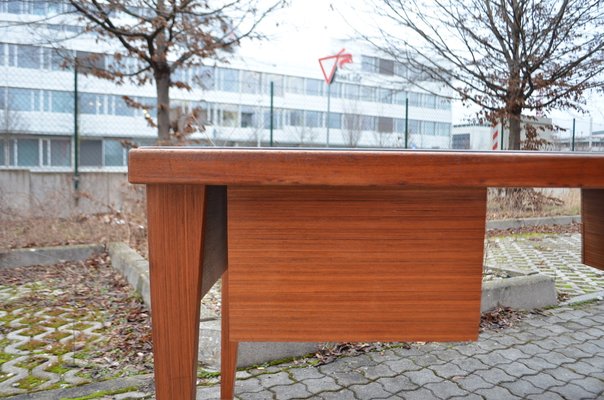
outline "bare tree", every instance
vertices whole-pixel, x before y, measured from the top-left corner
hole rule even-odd
[[[376,12],[391,22],[381,24],[379,29],[381,40],[371,40],[382,50],[398,61],[409,65],[412,71],[429,78],[438,80],[458,93],[463,101],[475,103],[483,109],[478,116],[494,124],[503,119],[509,121],[509,149],[520,149],[521,116],[527,112],[544,112],[556,108],[582,109],[584,93],[593,88],[602,88],[604,65],[604,8],[599,0],[435,0],[427,3],[419,0],[376,0]]]
[[[227,0],[220,2],[205,0],[67,0],[85,22],[87,31],[97,33],[101,41],[120,44],[113,56],[114,65],[108,70],[90,67],[90,72],[100,77],[121,83],[127,80],[142,85],[152,81],[156,86],[158,142],[166,144],[173,142],[170,129],[170,89],[174,87],[191,90],[189,83],[175,79],[175,72],[203,64],[204,60],[210,59],[215,60],[227,56],[246,38],[260,38],[256,28],[269,14],[284,4],[285,0],[275,0],[269,3],[259,0]],[[126,99],[130,106],[145,108],[133,99]],[[125,68],[126,62],[130,62],[129,69]]]

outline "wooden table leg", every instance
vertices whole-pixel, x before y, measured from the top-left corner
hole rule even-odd
[[[604,270],[604,189],[582,189],[581,193],[582,215],[582,256],[584,264],[600,269]]]
[[[205,203],[205,187],[200,185],[183,185],[153,184],[147,186],[147,205],[148,209],[150,277],[156,396],[156,400],[193,400],[196,395],[196,379],[202,268],[204,211]]]
[[[223,274],[222,281],[222,312],[221,318],[222,322],[221,343],[221,400],[232,400],[234,395],[234,390],[237,358],[238,342],[234,342],[230,340],[229,309],[229,294],[228,271]]]

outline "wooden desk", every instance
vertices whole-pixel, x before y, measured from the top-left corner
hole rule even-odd
[[[583,262],[604,270],[604,155],[570,153],[378,151],[145,148],[129,152],[129,182],[147,184],[152,314],[157,400],[194,399],[196,374],[200,297],[223,275],[222,399],[232,398],[238,341],[448,341],[475,340],[478,336],[487,187],[582,187]]]

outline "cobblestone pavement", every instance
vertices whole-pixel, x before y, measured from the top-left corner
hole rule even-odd
[[[600,301],[574,308],[562,307],[545,311],[539,314],[530,314],[515,326],[504,330],[483,332],[477,342],[412,344],[411,348],[396,347],[380,352],[374,352],[352,357],[344,357],[328,364],[319,366],[291,363],[237,372],[236,398],[242,400],[281,400],[306,399],[329,400],[402,399],[494,399],[571,400],[604,398],[604,302]],[[117,394],[97,397],[101,399],[153,399],[153,390],[139,388]],[[196,398],[205,400],[220,398],[216,378],[203,380]],[[70,392],[48,393],[49,397],[35,397],[17,396],[12,400],[74,398],[75,390],[80,397],[87,388],[75,388]]]
[[[531,234],[489,238],[485,247],[485,264],[512,268],[529,272],[539,272],[554,277],[558,291],[574,296],[595,292],[604,289],[604,272],[581,264],[581,235],[577,234]]]

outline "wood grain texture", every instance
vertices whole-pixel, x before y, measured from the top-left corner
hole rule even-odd
[[[186,185],[147,185],[147,199],[149,234],[150,287],[151,291],[153,345],[154,353],[156,396],[157,400],[189,400],[195,398],[199,320],[201,293],[201,265],[203,253],[202,244],[205,187]]]
[[[428,189],[286,187],[228,187],[230,339],[236,341],[429,341],[476,340],[478,333],[486,207],[486,190],[462,188]]]
[[[596,268],[604,270],[604,190],[584,190],[582,192],[581,204],[582,202],[582,233],[583,238],[582,247],[583,263]]]
[[[237,358],[238,343],[230,339],[230,315],[229,306],[230,300],[228,271],[223,274],[222,282],[221,303],[222,301],[221,325],[221,400],[232,400],[234,395],[235,376],[236,372]]]
[[[219,185],[320,185],[343,186],[419,186],[444,187],[454,185],[469,187],[569,187],[604,188],[604,155],[588,153],[498,152],[409,151],[323,150],[284,150],[181,148],[142,148],[129,151],[129,180],[133,183],[177,183]]]

